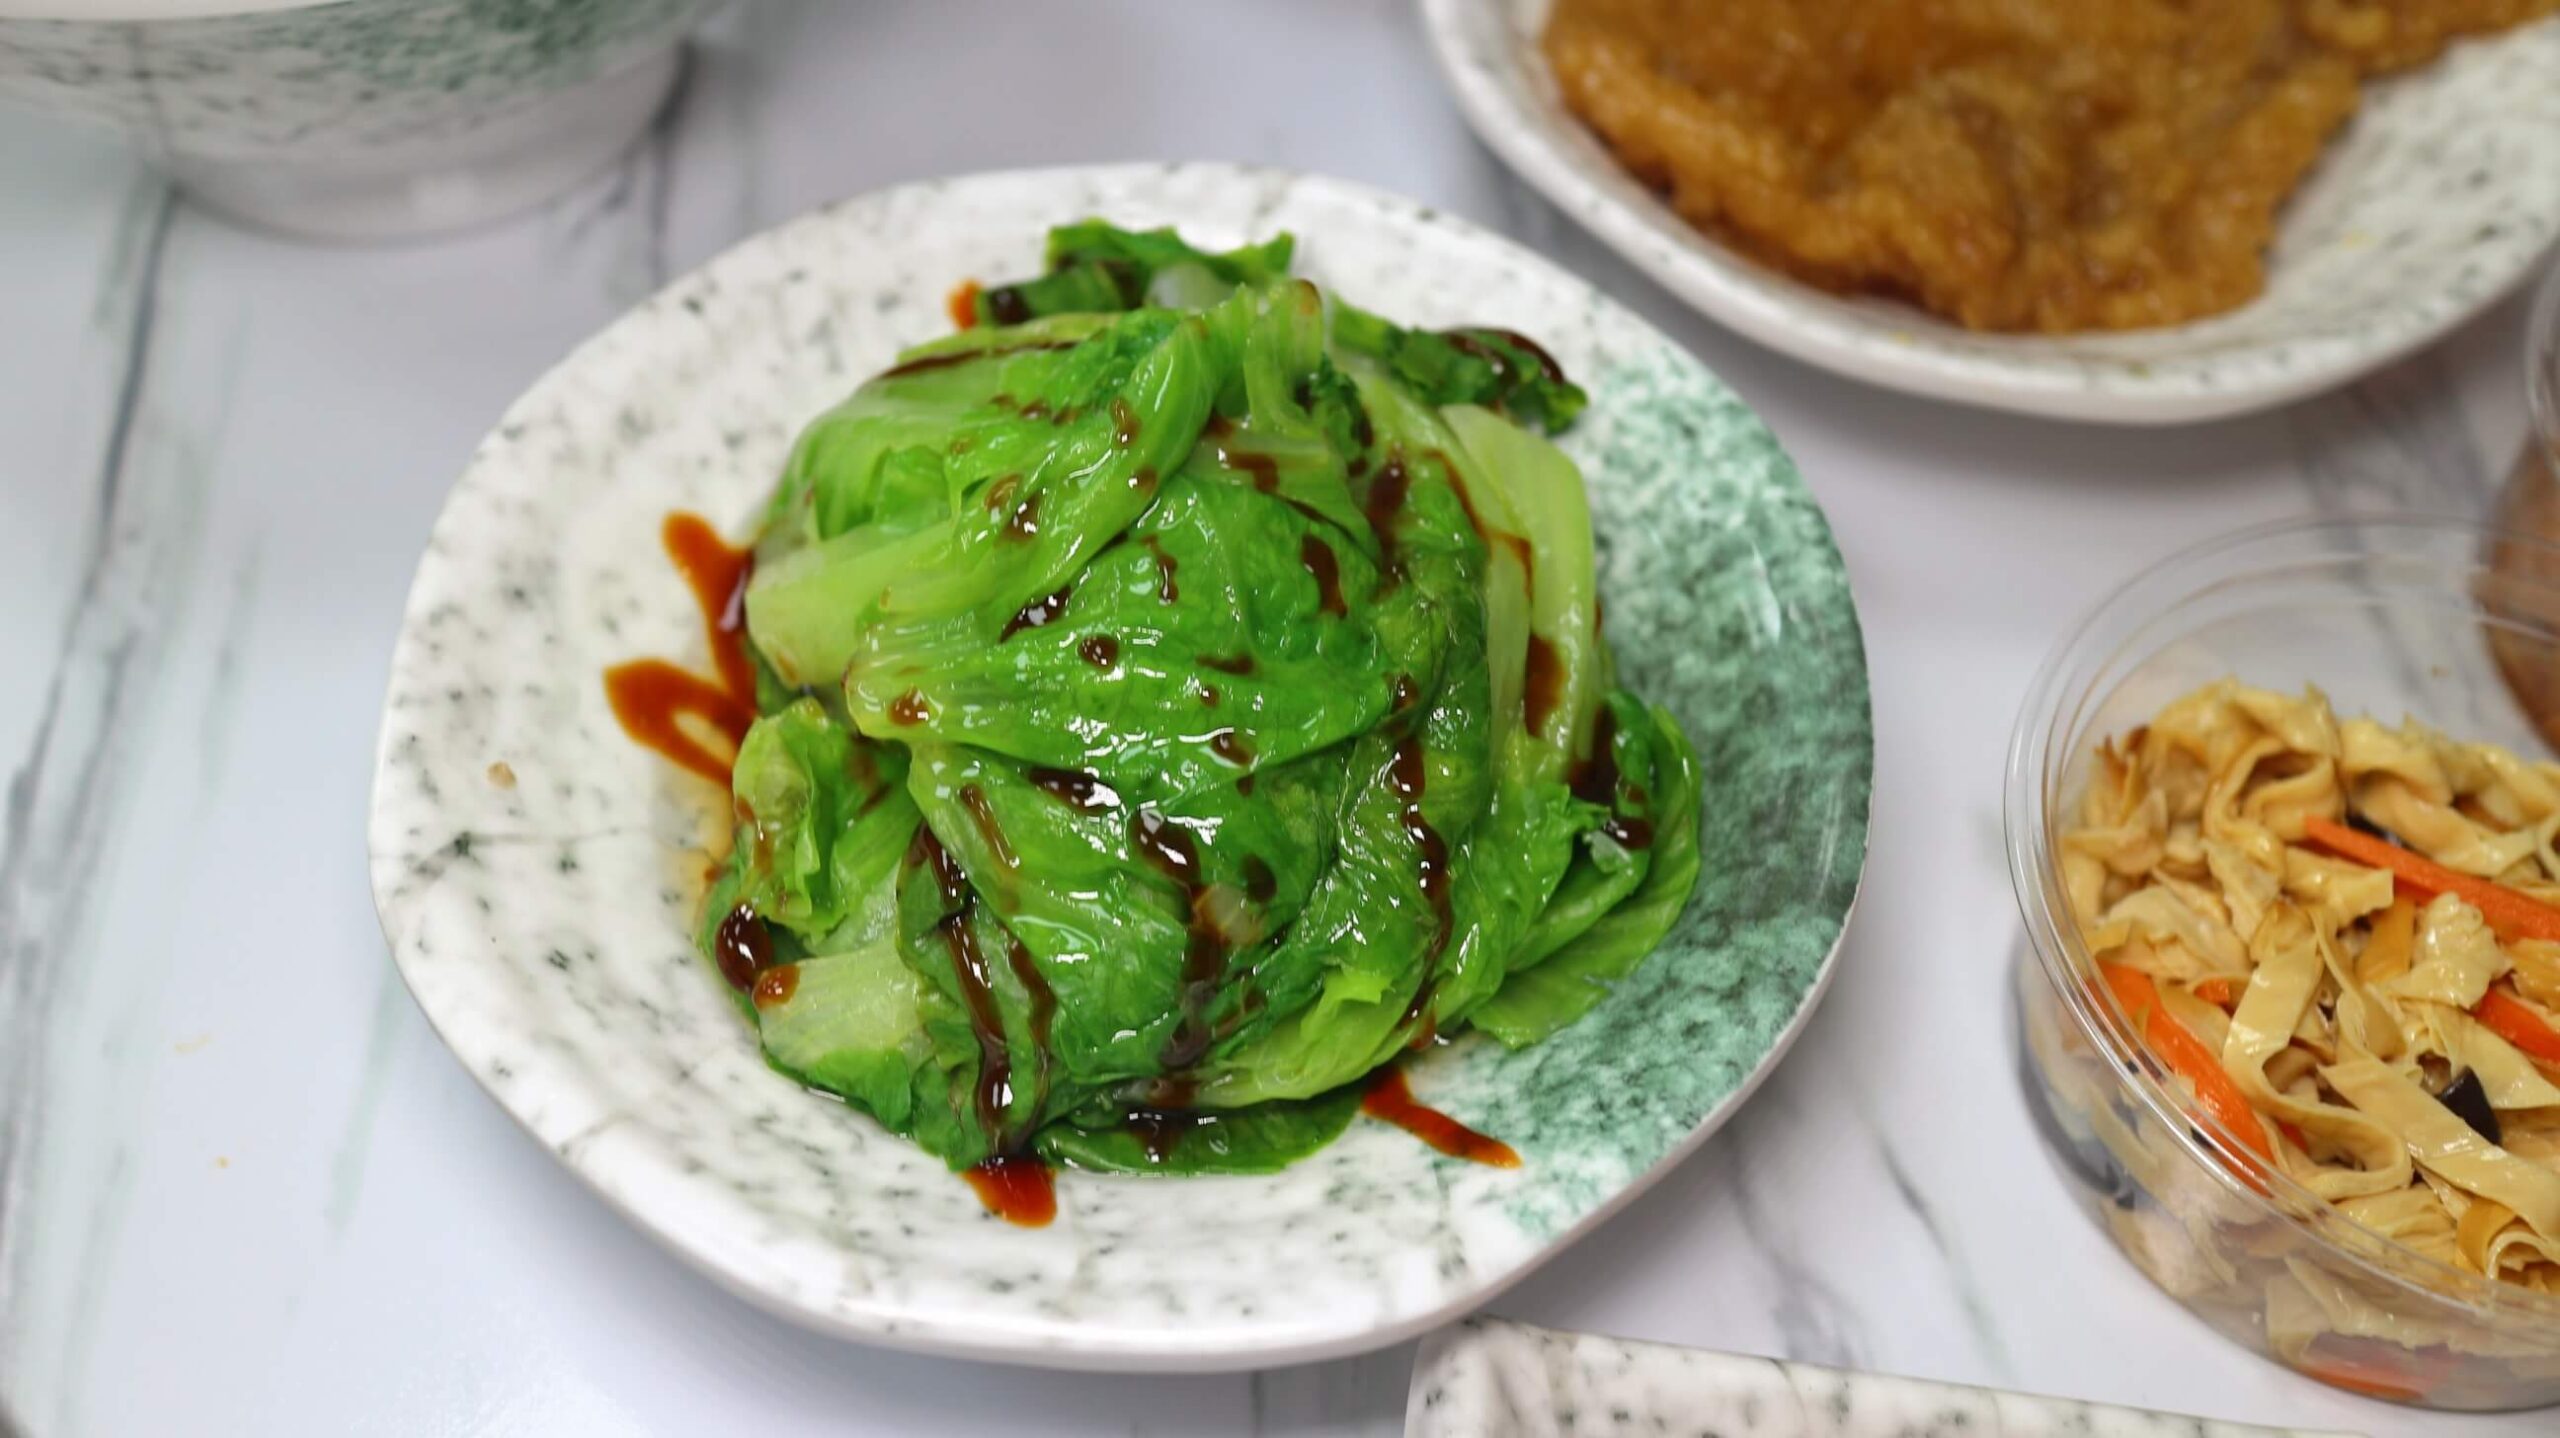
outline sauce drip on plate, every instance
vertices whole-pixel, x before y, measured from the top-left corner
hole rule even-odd
[[[966,1171],[964,1177],[990,1212],[1021,1227],[1042,1227],[1053,1221],[1057,1209],[1052,1171],[1044,1161],[1028,1155],[998,1155]]]
[[[744,593],[753,568],[752,551],[728,546],[707,521],[690,513],[669,514],[662,525],[662,544],[693,593],[703,618],[715,673],[705,677],[662,659],[639,659],[607,668],[603,680],[610,707],[626,733],[635,741],[690,772],[727,787],[736,747],[756,718],[754,666],[745,648]],[[726,741],[727,755],[705,742],[704,729]]]
[[[1400,1067],[1382,1069],[1371,1081],[1362,1101],[1362,1112],[1406,1130],[1439,1152],[1468,1161],[1501,1168],[1518,1168],[1522,1164],[1517,1152],[1504,1143],[1472,1129],[1415,1099]]]

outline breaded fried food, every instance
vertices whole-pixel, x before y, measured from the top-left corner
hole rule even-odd
[[[1691,223],[1765,261],[1829,290],[1897,295],[1975,330],[2060,332],[2168,325],[2227,310],[2258,294],[2278,210],[2355,107],[2362,78],[2430,60],[2451,40],[2552,12],[2560,0],[1626,0],[1558,0],[1543,41],[1568,105]]]

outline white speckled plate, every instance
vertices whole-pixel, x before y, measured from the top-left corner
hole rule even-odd
[[[1407,1407],[1406,1438],[1593,1438],[1603,1435],[1711,1434],[1723,1438],[2188,1438],[2355,1438],[2346,1435],[2228,1423],[2151,1411],[1551,1330],[1480,1318],[1450,1329],[1427,1343],[1417,1359]]]
[[[1355,1351],[1419,1332],[1481,1301],[1597,1222],[1722,1121],[1778,1056],[1821,991],[1863,864],[1871,752],[1862,650],[1846,581],[1822,518],[1765,428],[1690,357],[1583,285],[1515,247],[1402,201],[1322,180],[1204,165],[1034,172],[905,186],[843,203],[745,243],[626,316],[538,382],[482,445],[436,526],[410,600],[386,703],[370,827],[373,885],[396,962],[442,1038],[510,1113],[630,1220],[746,1297],[824,1329],[889,1345],[1053,1365],[1154,1369],[1249,1367]],[[1410,1075],[1418,1094],[1520,1150],[1514,1172],[1460,1164],[1374,1121],[1275,1178],[1158,1179],[1063,1174],[1051,1227],[1012,1228],[920,1150],[775,1074],[687,935],[727,796],[627,741],[603,700],[601,670],[639,655],[705,663],[697,611],[658,547],[663,516],[691,509],[737,531],[758,511],[797,428],[908,344],[947,330],[942,297],[957,281],[1036,269],[1045,226],[1098,213],[1138,225],[1177,223],[1213,246],[1292,229],[1306,274],[1405,320],[1513,325],[1546,341],[1595,396],[1566,443],[1590,476],[1609,628],[1627,684],[1674,711],[1706,759],[1705,876],[1663,950],[1579,1025],[1517,1055],[1476,1040],[1434,1051]]]
[[[1782,275],[1700,234],[1627,170],[1564,108],[1537,40],[1553,0],[1420,0],[1441,64],[1469,121],[1488,145],[1541,192],[1626,258],[1719,323],[1798,359],[1875,384],[1989,408],[2125,425],[2188,422],[2260,409],[2342,384],[2438,337],[2518,284],[2560,228],[2560,17],[2455,47],[2432,66],[2370,86],[2362,108],[2285,211],[2263,295],[2241,308],[2197,323],[2149,331],[2050,337],[1975,334],[1899,303],[1832,296]]]

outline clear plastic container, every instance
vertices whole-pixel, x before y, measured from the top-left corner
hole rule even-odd
[[[2531,310],[2526,357],[2526,378],[2530,418],[2526,437],[2500,498],[2494,520],[2500,527],[2560,543],[2560,264],[2555,264],[2544,280]],[[2549,740],[2560,745],[2560,666],[2534,663],[2534,655],[2513,651],[2501,654],[2506,676]],[[2502,575],[2512,576],[2536,563],[2533,553],[2501,551],[2496,562]],[[2560,584],[2560,573],[2544,567],[2526,576],[2540,584]]]
[[[2221,1157],[2239,1144],[2206,1114],[2189,1109],[2095,976],[2060,880],[2055,846],[2078,803],[2096,742],[2143,723],[2169,700],[2225,675],[2281,691],[2317,685],[2344,717],[2364,712],[2389,723],[2410,715],[2459,738],[2500,743],[2532,756],[2549,752],[2501,674],[2501,659],[2560,665],[2560,546],[2455,520],[2383,519],[2292,523],[2252,530],[2193,549],[2143,573],[2103,602],[2056,650],[2030,689],[2011,751],[2006,798],[2008,854],[2027,935],[2016,970],[2021,1059],[2030,1108],[2080,1204],[2162,1289],[2233,1340],[2326,1382],[2375,1396],[2442,1409],[2497,1410],[2560,1403],[2560,1301],[2437,1262],[2362,1227],[2280,1174],[2243,1180]]]

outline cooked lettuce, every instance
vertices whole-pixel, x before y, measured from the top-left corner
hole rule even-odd
[[[1588,509],[1574,464],[1547,441],[1585,402],[1541,349],[1506,330],[1407,330],[1288,276],[1289,237],[1221,253],[1095,221],[1053,231],[1044,275],[978,293],[975,327],[908,352],[801,434],[766,512],[744,608],[763,714],[742,743],[733,774],[735,842],[702,919],[702,946],[738,983],[774,1067],[861,1108],[957,1167],[1025,1151],[1074,1166],[1150,1173],[1265,1172],[1322,1145],[1351,1120],[1364,1079],[1414,1044],[1479,1028],[1510,1045],[1535,1041],[1583,1014],[1644,959],[1684,907],[1698,874],[1696,759],[1669,718],[1617,688],[1598,621]]]

